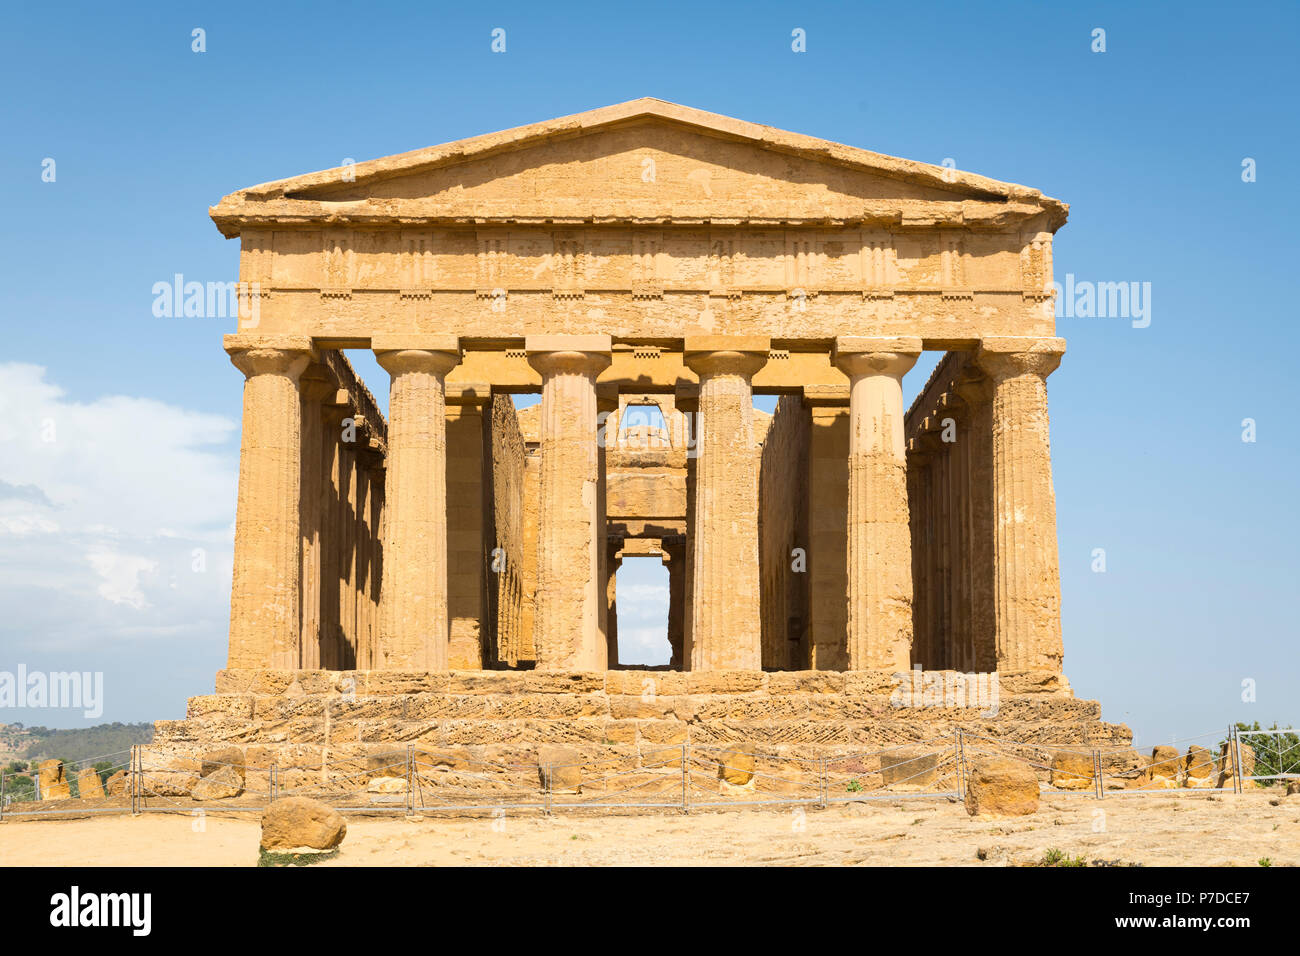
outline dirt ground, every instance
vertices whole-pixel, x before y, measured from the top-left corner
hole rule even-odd
[[[317,865],[523,865],[1015,865],[1039,862],[1050,848],[1091,861],[1167,865],[1258,866],[1262,857],[1276,865],[1300,865],[1300,795],[1288,798],[1273,790],[1241,794],[1110,796],[1100,801],[1088,796],[1046,796],[1036,816],[1002,821],[971,820],[960,804],[939,797],[802,809],[647,814],[638,816],[554,815],[505,816],[494,819],[352,817],[339,856]],[[248,866],[257,863],[258,815],[229,816],[152,813],[135,817],[111,815],[69,821],[6,821],[0,825],[0,864],[7,866],[77,864]]]

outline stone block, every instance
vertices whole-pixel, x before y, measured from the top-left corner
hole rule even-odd
[[[880,754],[880,771],[883,785],[896,787],[900,789],[929,787],[935,785],[938,775],[939,752],[923,747],[903,747],[905,748],[886,750]]]
[[[119,770],[110,776],[107,781],[105,786],[106,792],[108,797],[128,796],[130,792],[130,783],[129,776],[125,770]]]
[[[745,743],[722,751],[716,756],[718,779],[733,786],[746,786],[755,778],[756,760],[752,747]]]
[[[1088,751],[1058,750],[1052,754],[1051,762],[1050,785],[1056,789],[1063,790],[1088,790],[1094,788],[1095,767],[1092,753]]]
[[[1214,758],[1212,752],[1206,748],[1198,745],[1190,745],[1183,761],[1183,769],[1185,778],[1189,780],[1203,780],[1212,778],[1214,771]],[[1189,786],[1195,785],[1188,782]],[[1203,784],[1194,784],[1200,786]]]
[[[581,789],[583,770],[581,753],[574,748],[554,745],[539,746],[537,757],[541,787],[554,793],[579,793]]]
[[[206,801],[235,798],[243,792],[244,778],[242,773],[230,766],[224,766],[203,777],[193,786],[190,796],[194,801]]]
[[[65,769],[63,763],[56,759],[48,759],[39,763],[37,774],[37,784],[40,800],[44,801],[49,800],[70,799],[70,783],[65,777]]]
[[[1037,776],[1031,767],[1025,763],[1011,758],[995,757],[976,758],[972,764],[966,789],[965,806],[970,816],[993,817],[1009,817],[1029,815],[1038,810],[1040,791]]]
[[[303,797],[286,797],[273,802],[262,814],[260,847],[265,850],[287,851],[302,848],[327,850],[338,846],[346,836],[347,825],[341,814],[321,802]]]
[[[226,747],[205,752],[202,756],[200,766],[200,776],[206,778],[219,770],[228,768],[233,769],[242,783],[245,770],[245,758],[244,751],[238,747]]]
[[[83,800],[102,799],[106,796],[101,779],[97,771],[92,768],[84,768],[78,772],[77,781],[79,798]]]

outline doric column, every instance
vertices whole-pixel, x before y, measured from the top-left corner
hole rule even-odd
[[[685,362],[699,377],[697,454],[694,487],[694,544],[691,591],[692,609],[691,670],[761,670],[761,605],[758,530],[758,456],[753,431],[752,376],[767,362],[771,341],[761,337],[700,336],[685,339]]]
[[[891,668],[902,671],[909,667],[912,638],[912,573],[901,378],[915,363],[921,351],[921,339],[912,337],[877,338],[839,337],[835,344],[835,363],[850,377],[850,427],[848,536],[848,669]]]
[[[598,577],[605,541],[599,513],[596,378],[611,362],[612,345],[609,336],[548,335],[527,337],[525,344],[529,363],[543,376],[540,430],[540,493],[538,513],[537,584],[534,632],[538,670],[605,670],[608,657],[600,632],[600,606],[604,599],[604,582]]]
[[[975,359],[990,378],[992,389],[992,434],[995,608],[998,671],[1043,670],[1060,672],[1062,659],[1059,570],[1054,492],[1051,470],[1046,378],[1059,364],[1066,343],[1060,338],[991,337],[983,339]]]
[[[300,665],[299,580],[300,576],[301,410],[298,380],[310,361],[310,338],[231,335],[225,337],[225,349],[245,377],[228,658],[228,668],[297,669]]]
[[[324,428],[322,404],[334,396],[337,387],[333,377],[323,365],[313,365],[304,372],[299,381],[302,437],[301,442],[300,523],[302,567],[300,583],[300,668],[317,669],[321,668],[322,506],[329,474],[323,464],[323,446]]]
[[[454,336],[416,335],[375,338],[372,344],[378,363],[391,374],[380,617],[380,631],[376,645],[375,666],[381,669],[427,671],[447,670],[448,650],[445,375],[459,362],[459,342]]]

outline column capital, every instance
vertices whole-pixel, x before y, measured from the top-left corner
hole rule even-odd
[[[734,374],[749,378],[767,363],[771,346],[770,338],[762,336],[739,336],[706,335],[686,337],[684,341],[684,363],[698,375]]]
[[[913,367],[923,349],[923,343],[919,337],[907,336],[879,337],[851,336],[836,337],[832,354],[833,363],[851,377],[870,375],[887,375],[899,379]]]
[[[415,372],[444,376],[461,361],[459,339],[455,336],[418,334],[403,336],[377,336],[372,339],[371,346],[378,364],[392,375]]]
[[[310,362],[314,355],[310,336],[282,336],[239,334],[230,334],[223,337],[223,345],[234,365],[248,378],[262,374],[273,374],[285,376],[296,382]]]
[[[612,341],[609,335],[536,335],[525,337],[525,349],[529,365],[543,375],[564,372],[597,375],[612,363]]]
[[[1057,337],[1022,337],[1000,336],[982,338],[975,354],[975,363],[992,378],[994,383],[1025,374],[1035,374],[1044,379],[1058,367],[1065,349],[1065,339]]]

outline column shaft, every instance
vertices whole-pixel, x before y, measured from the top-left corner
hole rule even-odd
[[[901,378],[914,364],[922,347],[919,339],[853,337],[836,339],[836,363],[850,376],[849,512],[848,517],[848,665],[850,669],[887,668],[906,670],[910,661],[912,638],[912,569],[905,454],[904,419]]]
[[[596,377],[610,362],[611,345],[608,336],[556,336],[530,337],[525,341],[530,363],[542,374],[543,385],[540,430],[540,497],[538,515],[538,574],[534,632],[538,670],[605,670],[609,659],[600,628],[600,606],[606,597],[599,573],[605,542],[599,512]]]
[[[692,557],[692,670],[761,670],[761,609],[758,529],[758,455],[753,432],[752,376],[766,363],[770,344],[764,339],[709,337],[686,340],[686,364],[699,375],[698,434],[694,495],[694,551]]]
[[[391,375],[381,597],[381,623],[375,665],[379,669],[438,671],[447,669],[448,651],[445,375],[459,362],[458,342],[452,336],[415,336],[390,343],[379,338],[371,342],[379,362]]]
[[[1060,671],[1062,659],[1059,574],[1054,491],[1051,472],[1046,376],[1058,366],[1065,345],[1062,339],[1019,339],[1011,337],[984,339],[976,358],[989,375],[993,385],[992,418],[993,504],[995,535],[994,559],[997,662],[999,671],[1037,670]]]
[[[300,661],[299,583],[300,579],[301,408],[297,383],[309,360],[308,339],[298,348],[244,347],[239,336],[226,339],[232,361],[245,375],[228,660],[228,668],[299,668]]]

